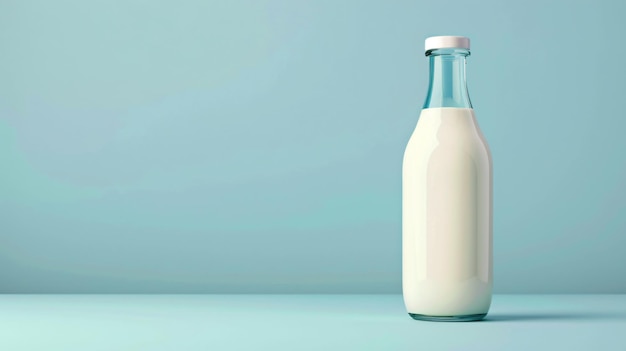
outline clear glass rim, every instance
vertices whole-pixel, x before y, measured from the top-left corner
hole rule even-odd
[[[434,56],[449,55],[453,55],[470,56],[471,54],[469,49],[461,48],[442,48],[438,49],[434,49],[428,50],[425,52],[425,56]]]

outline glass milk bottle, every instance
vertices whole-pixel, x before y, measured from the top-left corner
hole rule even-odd
[[[492,164],[489,148],[478,126],[466,87],[466,59],[470,54],[469,38],[452,36],[427,37],[425,44],[426,55],[430,61],[430,79],[428,93],[416,127],[407,145],[403,159],[402,201],[403,295],[406,308],[411,317],[418,320],[445,321],[462,321],[481,320],[487,313],[491,303],[492,285]]]

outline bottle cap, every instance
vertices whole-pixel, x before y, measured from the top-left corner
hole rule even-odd
[[[433,37],[428,37],[425,41],[425,51],[437,49],[448,48],[460,48],[470,50],[470,39],[466,37],[460,36],[435,36]]]

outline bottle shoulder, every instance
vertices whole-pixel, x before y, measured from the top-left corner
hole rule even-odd
[[[423,109],[421,112],[414,130],[412,137],[418,137],[424,139],[431,137],[436,137],[437,139],[460,138],[465,138],[481,132],[473,110],[469,108],[433,108],[431,109]]]
[[[491,158],[489,147],[477,123],[473,109],[465,108],[436,108],[422,110],[418,121],[405,149],[405,158],[410,157],[414,158],[429,157],[438,150],[437,154],[456,155],[468,155],[478,158]]]

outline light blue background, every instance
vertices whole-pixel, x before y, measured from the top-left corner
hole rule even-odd
[[[14,1],[0,1],[0,292],[401,292],[400,182],[402,154],[426,94],[427,61],[423,54],[423,39],[431,35],[467,35],[473,40],[468,75],[470,93],[481,127],[492,148],[494,163],[495,292],[626,292],[626,137],[625,1],[127,1]]]

